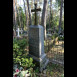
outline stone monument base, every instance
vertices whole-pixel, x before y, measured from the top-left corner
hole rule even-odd
[[[46,67],[49,62],[49,61],[46,56],[46,54],[44,54],[40,57],[38,58],[30,54],[28,55],[33,58],[34,62],[35,63],[38,68],[39,66],[39,71],[42,72]]]

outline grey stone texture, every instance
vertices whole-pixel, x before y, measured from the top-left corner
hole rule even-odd
[[[44,52],[44,34],[43,27],[40,25],[34,26],[36,25],[31,25],[29,28],[29,54],[37,63],[40,69],[41,72],[44,68],[45,68],[48,63],[49,60],[46,58],[46,54]]]

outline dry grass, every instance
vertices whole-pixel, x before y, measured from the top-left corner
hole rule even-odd
[[[45,70],[43,72],[41,73],[36,74],[36,77],[62,77],[62,76],[64,73],[64,67],[61,66],[56,64],[49,63]],[[44,72],[45,71],[45,74]]]
[[[60,42],[56,42],[54,46],[49,50],[51,51],[46,52],[47,56],[50,60],[54,59],[59,61],[64,62],[64,41],[58,41]]]

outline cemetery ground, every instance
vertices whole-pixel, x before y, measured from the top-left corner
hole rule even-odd
[[[25,77],[60,77],[64,77],[64,62],[63,64],[64,60],[64,41],[63,40],[59,40],[59,42],[57,38],[54,39],[56,40],[52,39],[54,40],[48,39],[44,42],[44,46],[45,52],[47,56],[47,57],[49,60],[49,62],[46,68],[40,73],[38,70],[38,68],[35,68],[34,70],[35,65],[36,66],[33,62],[33,59],[28,57],[29,51],[29,49],[28,38],[25,39],[25,37],[21,39],[15,39],[14,37],[13,44],[13,55],[14,65],[18,65],[18,67],[17,67],[13,69],[13,73],[17,72],[16,71],[16,68],[17,68],[22,71],[23,71],[27,72],[24,74],[30,74],[30,76],[28,76]],[[22,73],[20,77],[24,77],[26,76],[24,76],[23,75],[23,74]],[[59,63],[55,62],[58,61],[59,62],[61,63]],[[19,68],[23,67],[22,68],[22,69]],[[52,60],[57,60],[55,61]],[[18,75],[20,75],[19,73]]]

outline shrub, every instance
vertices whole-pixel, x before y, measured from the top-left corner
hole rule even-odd
[[[51,36],[51,38],[52,40],[56,38],[57,36],[58,38],[58,34],[55,34]]]
[[[59,35],[58,40],[63,40],[64,42],[64,37],[65,36],[61,37]]]
[[[21,58],[21,66],[26,68],[33,67],[36,65],[34,64],[33,63],[33,59],[28,57],[28,59],[26,56],[25,58]]]
[[[27,40],[25,39],[20,40],[14,39],[13,42],[13,62],[14,64],[18,64],[20,66],[28,68],[30,67],[34,67],[33,61],[34,60],[26,55],[26,51],[25,50],[26,46],[28,46]]]

